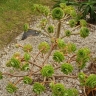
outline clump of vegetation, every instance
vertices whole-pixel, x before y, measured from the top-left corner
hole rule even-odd
[[[91,91],[96,90],[96,74],[90,74],[88,77],[85,73],[81,72],[80,71],[81,70],[85,68],[86,64],[90,59],[90,53],[91,53],[89,48],[83,48],[77,49],[75,44],[71,42],[67,43],[64,42],[64,39],[66,36],[69,37],[72,35],[79,35],[83,38],[81,39],[87,38],[90,32],[86,25],[85,21],[83,19],[80,23],[82,24],[78,26],[72,21],[71,26],[72,27],[76,26],[73,30],[73,27],[70,32],[70,30],[65,31],[65,28],[64,30],[63,28],[64,32],[61,32],[61,28],[62,24],[63,21],[68,18],[72,18],[73,19],[72,11],[76,12],[74,8],[72,6],[68,6],[64,4],[63,3],[61,7],[54,8],[53,10],[48,9],[50,8],[48,7],[36,4],[34,6],[34,10],[44,15],[47,23],[45,24],[43,25],[43,29],[42,29],[42,25],[41,28],[41,33],[45,35],[49,38],[50,38],[50,42],[41,42],[38,46],[38,52],[35,57],[33,54],[32,56],[33,47],[29,44],[24,45],[24,46],[17,44],[16,45],[17,48],[21,47],[20,48],[24,51],[24,55],[23,55],[19,53],[15,53],[12,57],[7,63],[7,67],[11,67],[20,71],[26,72],[26,75],[22,76],[17,75],[9,73],[6,73],[0,72],[0,79],[3,79],[3,75],[9,75],[12,77],[17,77],[19,78],[17,81],[7,85],[6,90],[10,93],[16,92],[18,88],[15,86],[21,82],[22,80],[27,87],[27,84],[31,85],[32,84],[33,85],[32,90],[37,94],[41,94],[46,90],[48,90],[46,86],[49,86],[52,91],[52,95],[55,96],[78,96],[79,94],[78,90],[74,88],[69,88],[71,89],[66,88],[65,85],[61,84],[58,80],[62,75],[62,77],[75,78],[79,78],[80,84],[86,88],[88,88],[88,93],[84,93],[85,95],[87,94],[88,95],[90,90]],[[52,26],[48,25],[50,26],[46,25],[51,23],[48,20],[48,18],[50,18],[58,22],[56,29],[57,30],[53,30],[54,28],[52,24]],[[74,70],[73,61],[75,61],[75,63],[78,69],[78,74],[72,75],[72,73]],[[78,28],[82,27],[81,28],[79,33],[73,33],[74,30]],[[24,30],[26,31],[28,27],[25,24]],[[57,70],[62,73],[57,75],[56,72]],[[35,79],[34,79],[37,74],[37,82]],[[67,12],[66,13],[66,9],[70,9],[69,8],[71,9]],[[52,60],[52,62],[49,62],[50,57]],[[33,70],[34,67],[37,67],[36,70]],[[42,30],[43,30],[47,30],[45,31],[42,32]],[[38,81],[38,78],[39,79],[41,80]],[[65,34],[61,34],[64,33],[65,32]]]
[[[60,7],[60,3],[65,3],[67,5],[75,6],[77,8],[78,12],[77,13],[79,17],[78,19],[82,18],[83,19],[88,20],[86,21],[93,24],[96,23],[96,1],[94,0],[52,0],[57,3],[53,6],[56,7]],[[72,14],[75,18],[76,14],[73,10]],[[79,14],[80,13],[82,14]],[[80,15],[81,15],[81,16],[80,17]],[[89,17],[88,18],[88,16],[89,16]]]

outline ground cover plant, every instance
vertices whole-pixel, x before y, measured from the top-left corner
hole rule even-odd
[[[6,75],[12,76],[10,77],[15,77],[20,78],[15,82],[11,82],[11,80],[7,86],[6,84],[6,89],[9,93],[13,93],[17,91],[18,91],[17,84],[18,84],[23,81],[23,83],[27,85],[28,84],[31,86],[29,87],[33,86],[32,88],[33,92],[37,94],[37,95],[41,94],[46,90],[48,90],[48,86],[50,88],[52,92],[52,96],[79,96],[79,93],[77,89],[73,88],[66,88],[63,84],[58,82],[57,80],[61,77],[75,78],[79,79],[80,83],[80,85],[82,88],[84,96],[91,96],[88,94],[92,93],[92,96],[94,96],[96,91],[96,74],[90,74],[89,76],[82,71],[84,70],[81,70],[85,68],[87,61],[88,63],[92,55],[90,49],[85,47],[83,48],[77,49],[75,44],[71,42],[67,43],[64,42],[64,38],[67,37],[71,38],[69,37],[72,35],[79,35],[83,38],[81,39],[87,38],[88,35],[89,37],[90,32],[88,28],[87,27],[88,25],[86,21],[82,19],[80,21],[80,25],[77,26],[77,23],[75,19],[77,18],[77,16],[75,8],[71,6],[68,6],[64,3],[60,3],[60,7],[57,7],[51,10],[50,11],[49,7],[40,5],[41,4],[35,4],[33,7],[35,13],[36,11],[43,15],[44,17],[40,22],[39,26],[41,29],[41,34],[43,34],[47,36],[50,40],[50,42],[41,42],[38,46],[38,52],[35,57],[33,54],[32,56],[32,50],[34,50],[32,46],[33,45],[27,44],[23,46],[18,44],[16,44],[17,49],[18,48],[20,47],[24,52],[24,54],[17,53],[17,52],[13,54],[12,58],[10,58],[6,64],[7,67],[10,67],[18,71],[19,73],[20,74],[20,72],[24,72],[26,75],[18,75],[10,73],[6,73],[0,72],[0,79],[4,79],[2,78]],[[69,18],[71,19],[68,24],[70,25],[71,29],[72,30],[64,30],[64,32],[61,31],[61,28],[62,22]],[[78,70],[78,74],[77,75],[73,75],[72,73],[75,69],[72,62],[75,61],[75,65]],[[29,28],[29,26],[30,25],[26,24],[24,26],[24,32],[27,32]],[[53,24],[50,23],[50,19],[54,21],[58,22],[57,25]],[[75,33],[74,33],[77,28],[80,28],[79,32]],[[60,74],[56,74],[56,70],[60,72]],[[52,62],[48,62],[50,58]],[[37,76],[37,79],[35,79],[35,76]],[[35,71],[34,69],[35,67]]]

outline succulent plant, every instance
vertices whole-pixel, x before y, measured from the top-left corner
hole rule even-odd
[[[65,46],[67,47],[67,52],[69,53],[77,51],[75,50],[77,49],[75,44],[73,43],[69,43]]]
[[[38,46],[38,48],[42,53],[47,53],[49,51],[50,47],[48,43],[46,42],[41,42]],[[41,50],[42,50],[43,51],[41,51]]]
[[[53,60],[54,60],[59,63],[63,61],[64,60],[64,56],[62,52],[56,51],[55,51],[53,55]]]
[[[32,49],[32,45],[28,44],[27,44],[23,46],[23,51],[26,52],[31,52],[33,48]]]
[[[75,18],[77,15],[75,10],[71,10],[70,12],[70,16],[73,18]]]
[[[36,96],[41,94],[45,89],[45,85],[47,90],[47,84],[52,90],[52,96],[78,96],[79,94],[77,90],[73,88],[68,88],[70,89],[65,88],[63,84],[59,83],[57,83],[58,80],[61,75],[56,73],[59,71],[63,74],[63,73],[67,75],[62,75],[63,78],[64,77],[68,76],[68,79],[69,78],[78,77],[81,85],[85,87],[86,88],[88,88],[93,91],[96,86],[96,74],[92,74],[88,76],[81,72],[83,68],[85,68],[86,64],[90,59],[91,56],[90,51],[88,48],[80,48],[78,51],[75,44],[73,43],[65,43],[64,39],[65,37],[69,37],[72,35],[77,35],[77,33],[75,34],[71,34],[71,31],[65,28],[67,26],[63,26],[62,21],[63,23],[63,20],[71,18],[72,20],[69,21],[69,25],[72,27],[74,27],[75,26],[75,28],[71,28],[72,32],[78,28],[79,28],[79,26],[77,26],[76,25],[80,23],[80,26],[81,27],[80,32],[80,36],[84,38],[88,36],[89,34],[89,30],[88,30],[86,21],[82,19],[82,13],[78,14],[73,6],[67,6],[67,1],[69,2],[69,0],[59,0],[61,1],[59,2],[63,1],[66,3],[60,3],[59,7],[52,9],[51,13],[49,7],[44,6],[40,4],[34,4],[34,9],[35,13],[36,11],[42,14],[44,17],[40,22],[39,26],[37,27],[41,27],[40,31],[42,35],[43,33],[50,38],[48,40],[49,43],[45,42],[41,42],[38,46],[38,51],[40,51],[35,53],[37,54],[32,54],[32,51],[33,47],[29,44],[22,46],[18,44],[16,45],[17,49],[19,46],[24,52],[22,54],[16,52],[12,57],[7,63],[6,66],[9,67],[14,67],[9,72],[11,73],[4,72],[6,73],[2,73],[0,70],[0,79],[4,78],[3,77],[3,75],[8,75],[11,77],[17,77],[18,80],[14,83],[15,84],[9,83],[6,87],[7,91],[10,93],[16,92],[17,91],[17,87],[15,86],[22,80],[27,86],[27,84],[32,85],[32,89],[36,94]],[[77,75],[75,76],[69,76],[74,74],[70,74],[73,70],[74,69],[72,64],[70,64],[75,62],[75,60],[78,66],[78,72],[80,71],[80,73],[75,74]],[[29,27],[26,23],[24,26],[24,31],[27,32]],[[20,74],[24,73],[23,76],[21,75],[16,75],[12,73],[16,70],[18,73],[19,74],[20,71]],[[65,29],[65,33],[61,33],[63,29],[64,31]],[[50,23],[53,17],[54,21]],[[53,33],[54,31],[54,35],[49,33]],[[55,28],[54,30],[54,26],[57,26]],[[44,33],[46,29],[46,31],[48,32]],[[57,64],[61,64],[62,65],[57,65]],[[76,69],[77,71],[77,67],[76,65]],[[71,1],[70,4],[72,5]],[[31,59],[31,54],[32,56],[32,58]],[[22,55],[24,53],[23,57]],[[50,61],[51,63],[51,64],[49,63]],[[36,74],[36,79],[35,77]],[[56,21],[56,25],[55,24]],[[51,45],[51,49],[50,47]]]
[[[33,91],[37,94],[41,94],[45,89],[45,88],[41,83],[35,82],[33,86]]]
[[[65,14],[71,15],[69,14],[74,15],[70,13],[72,12],[71,11],[75,10],[73,9],[75,8],[71,6],[67,6],[65,7],[67,8],[63,9]]]
[[[47,16],[50,14],[50,10],[48,6],[44,6],[43,10],[44,8],[43,13],[46,17]]]
[[[86,75],[82,72],[81,71],[78,75],[78,77],[80,81],[81,85],[85,86],[83,85],[85,85]]]
[[[46,16],[48,16],[50,12],[50,10],[48,6],[46,6],[39,4],[34,4],[33,7],[33,11],[36,12],[37,11],[42,14]]]
[[[90,49],[85,47],[86,48],[83,48],[79,49],[77,53],[77,57],[82,58],[89,57],[90,51]]]
[[[57,19],[58,20],[63,18],[64,14],[63,10],[61,8],[57,7],[58,8],[54,8],[52,11],[52,15],[53,19]]]
[[[61,83],[56,83],[58,84],[54,84],[52,88],[52,90],[53,96],[64,96],[65,90],[64,84],[63,86]]]
[[[86,76],[83,72],[81,72],[78,74],[78,78],[81,80],[84,80]]]
[[[62,96],[78,96],[79,95],[77,90],[74,88],[70,88],[72,89],[66,89],[64,95]]]
[[[6,64],[7,67],[11,67],[11,60],[8,60]]]
[[[31,57],[29,53],[25,53],[24,56],[24,60],[26,61],[30,60]]]
[[[87,27],[81,27],[80,32],[80,36],[84,38],[86,38],[89,34],[90,33]]]
[[[68,38],[71,34],[71,31],[70,30],[66,30],[65,33],[65,34]]]
[[[80,20],[80,24],[82,27],[86,27],[87,25],[87,24],[86,20],[82,19]]]
[[[90,77],[89,75],[85,83],[87,87],[88,86],[90,88],[95,88],[96,86],[96,74],[90,74]]]
[[[90,50],[87,48],[82,48],[80,49],[79,49],[77,53],[77,57],[76,60],[79,65],[80,69],[83,69],[86,65],[86,61],[87,63],[90,58]]]
[[[20,60],[16,59],[17,58],[12,57],[10,61],[9,60],[10,66],[11,66],[18,69],[19,67],[20,69],[20,62],[21,64]]]
[[[15,58],[19,58],[20,56],[20,54],[21,53],[17,52],[13,54],[14,59]]]
[[[72,19],[68,21],[70,22],[69,23],[70,27],[74,27],[77,23],[76,20]]]
[[[49,25],[47,29],[49,33],[53,33],[54,31],[54,27],[55,26],[51,25],[50,26]]]
[[[65,9],[67,7],[66,4],[67,3],[60,3],[59,6],[60,4],[60,8]]]
[[[40,25],[41,29],[44,29],[45,28],[47,24],[47,20],[45,18],[40,21]]]
[[[76,58],[76,61],[80,70],[85,68],[86,64],[89,60],[89,57],[83,58],[78,58],[80,57]]]
[[[23,82],[26,84],[31,84],[32,83],[32,79],[28,76],[24,76],[23,78]]]
[[[17,91],[18,88],[14,85],[14,84],[10,83],[6,86],[6,90],[10,93],[13,93]]]
[[[41,72],[42,76],[47,77],[51,77],[53,75],[54,71],[53,67],[50,65],[44,65],[46,66],[42,67]]]
[[[47,24],[47,20],[48,19],[45,18],[41,19],[40,23],[43,27],[44,26]]]
[[[61,65],[61,70],[64,74],[68,74],[72,72],[73,70],[73,66],[72,65],[68,63],[65,63]]]
[[[57,46],[60,48],[64,48],[66,45],[63,39],[58,38],[57,41]]]
[[[21,70],[24,71],[30,70],[29,69],[29,65],[30,64],[26,63],[22,66]]]

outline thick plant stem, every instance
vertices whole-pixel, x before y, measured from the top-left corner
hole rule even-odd
[[[60,34],[61,25],[61,21],[59,19],[58,27],[56,35],[56,38],[59,38]]]
[[[50,49],[48,54],[42,64],[42,67],[44,65],[46,61],[49,57],[51,54],[51,53],[53,50],[55,46],[55,44],[52,44],[51,47],[51,49]]]

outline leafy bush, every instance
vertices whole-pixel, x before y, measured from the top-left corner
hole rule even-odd
[[[89,17],[91,23],[92,21],[92,23],[96,22],[96,1],[94,0],[88,0],[83,2],[82,2],[79,7],[80,11],[82,12],[84,20],[85,19],[87,19],[87,15],[89,14],[90,18]]]
[[[41,42],[38,46],[38,51],[35,57],[32,53],[33,49],[34,50],[32,46],[29,44],[24,45],[24,46],[17,44],[16,43],[16,48],[20,48],[19,47],[24,51],[24,54],[23,55],[19,53],[15,53],[12,57],[6,64],[7,67],[12,67],[17,69],[17,72],[19,69],[19,73],[21,71],[26,72],[26,75],[22,76],[12,74],[8,73],[4,73],[0,71],[0,79],[3,79],[3,75],[8,75],[13,77],[17,77],[20,78],[16,81],[18,82],[9,83],[6,87],[7,91],[10,93],[16,92],[18,88],[15,86],[21,81],[23,81],[23,83],[31,85],[33,85],[32,89],[36,94],[40,94],[46,90],[44,89],[48,90],[46,86],[49,86],[52,91],[53,96],[77,96],[79,95],[78,90],[74,89],[76,88],[71,88],[69,89],[65,87],[64,86],[64,85],[59,82],[58,83],[58,78],[62,77],[75,78],[79,78],[81,85],[92,89],[93,90],[96,86],[96,75],[94,74],[87,76],[85,73],[81,72],[80,71],[85,68],[86,64],[90,59],[91,53],[89,48],[83,48],[77,49],[76,45],[75,44],[71,42],[65,43],[64,39],[65,37],[69,37],[72,35],[79,35],[83,38],[81,39],[86,39],[90,32],[88,30],[86,21],[81,19],[80,22],[80,29],[79,33],[73,33],[74,30],[78,28],[78,27],[76,24],[76,17],[73,16],[77,16],[75,9],[71,6],[68,6],[62,3],[59,9],[59,7],[50,10],[49,7],[48,7],[36,4],[34,6],[34,10],[39,12],[39,13],[44,15],[46,19],[41,20],[40,24],[41,26],[41,34],[43,34],[47,36],[50,40],[50,44],[49,42]],[[67,20],[65,19],[69,18],[73,19],[69,22],[69,25],[72,27],[76,26],[75,28],[71,28],[71,30],[68,30],[62,29],[66,31],[62,32],[61,33],[61,28],[62,20]],[[78,72],[79,73],[74,76],[73,73],[74,69],[75,69],[72,64],[73,61],[75,61],[75,63],[79,71]],[[57,23],[57,25],[53,24],[54,25],[46,24],[49,22],[47,18],[51,19],[50,18],[56,21]],[[24,30],[25,31],[29,29],[25,23]],[[57,72],[61,72],[61,76],[60,74],[56,74],[57,70],[59,71]],[[56,31],[55,31],[53,26],[56,26]],[[51,64],[49,59],[53,60],[52,61]],[[34,79],[36,75],[37,75],[37,79]],[[37,67],[35,70],[32,68]],[[64,33],[66,34],[61,34]]]

